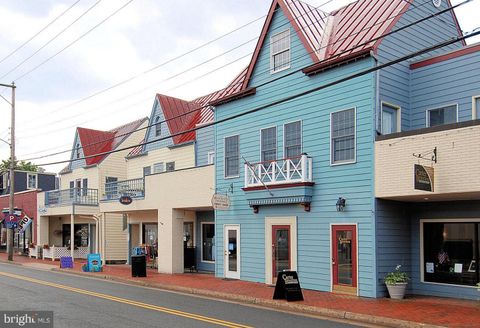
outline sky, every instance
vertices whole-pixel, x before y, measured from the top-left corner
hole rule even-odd
[[[15,80],[16,87],[16,157],[21,160],[71,149],[77,126],[94,129],[107,130],[134,120],[150,115],[155,95],[159,93],[190,100],[225,87],[248,63],[271,2],[270,0],[161,0],[0,0],[0,83],[8,84]],[[480,0],[473,0],[455,11],[463,31],[468,31],[480,25],[476,13],[480,12]],[[0,139],[9,142],[10,105],[0,98]],[[322,6],[327,0],[306,0],[304,1],[327,12],[348,4],[352,0],[333,0]],[[38,164],[67,160],[71,154],[65,153],[32,161]],[[0,140],[0,159],[9,158],[9,146]],[[57,172],[67,164],[44,166],[48,172]],[[0,87],[0,95],[10,101],[10,89]],[[55,19],[57,20],[22,47],[18,48]],[[456,5],[464,0],[451,0]],[[479,38],[466,43],[480,42]]]

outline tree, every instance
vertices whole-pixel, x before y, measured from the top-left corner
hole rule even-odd
[[[20,161],[15,161],[14,164],[14,169],[19,170],[31,172],[38,172],[39,168],[38,166],[30,162]],[[6,159],[8,160],[2,160],[1,164],[0,165],[0,171],[6,171],[10,169],[10,163],[11,163],[10,159]]]

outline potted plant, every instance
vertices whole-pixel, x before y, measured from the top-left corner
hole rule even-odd
[[[408,275],[400,270],[401,265],[397,265],[394,271],[390,272],[385,276],[384,281],[387,287],[389,294],[392,299],[403,299],[405,294],[406,287],[409,279]]]

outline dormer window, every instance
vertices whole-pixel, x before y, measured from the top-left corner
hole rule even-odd
[[[159,122],[160,119],[158,115],[155,119],[155,136],[157,137],[161,136],[161,122]]]
[[[271,37],[270,41],[271,73],[274,73],[286,69],[290,67],[290,30],[288,29],[284,31],[276,34]]]

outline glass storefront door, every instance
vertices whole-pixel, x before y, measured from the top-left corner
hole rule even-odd
[[[226,225],[224,229],[224,255],[225,277],[227,278],[240,279],[240,249],[239,245],[240,237],[240,227],[232,225]]]
[[[272,273],[273,275],[272,280],[275,285],[278,273],[284,270],[291,270],[291,245],[290,247],[291,242],[290,225],[273,225],[272,228]]]
[[[337,225],[332,227],[332,251],[333,290],[337,286],[357,287],[357,276],[356,231],[356,227],[353,225]]]

